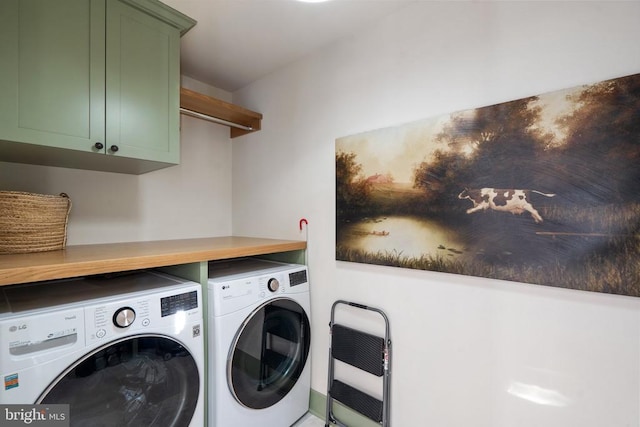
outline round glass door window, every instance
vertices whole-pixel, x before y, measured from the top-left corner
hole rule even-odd
[[[227,371],[229,387],[237,401],[248,408],[261,409],[269,407],[282,400],[295,385],[303,370],[308,356],[310,341],[310,330],[309,319],[301,306],[290,299],[275,299],[261,306],[250,315],[239,330],[231,348]]]
[[[70,425],[74,427],[142,427],[187,427],[194,414],[199,394],[200,380],[196,363],[190,353],[179,343],[166,337],[148,335],[129,338],[109,344],[80,359],[50,385],[40,398],[38,403],[49,404],[70,404]]]

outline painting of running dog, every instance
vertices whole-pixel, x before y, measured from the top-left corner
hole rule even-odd
[[[493,105],[453,113],[396,126],[339,138],[335,143],[336,179],[336,260],[426,270],[549,286],[640,297],[640,73]]]

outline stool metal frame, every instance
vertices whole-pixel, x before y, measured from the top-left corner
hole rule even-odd
[[[335,400],[385,427],[390,427],[390,376],[391,346],[389,320],[384,312],[380,309],[353,302],[338,300],[332,305],[330,327],[331,339],[329,353],[328,383],[326,410],[326,427],[334,424],[340,427],[348,427],[336,417],[333,411],[333,404]],[[384,320],[385,326],[384,338],[335,323],[335,309],[340,304],[359,309],[372,311],[381,315]],[[335,360],[341,361],[378,377],[382,377],[382,401],[336,378],[334,374],[334,365]]]

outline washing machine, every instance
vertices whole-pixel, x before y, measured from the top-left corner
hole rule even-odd
[[[310,384],[310,296],[307,269],[304,265],[278,263],[259,259],[247,258],[233,261],[213,262],[209,264],[208,294],[209,384],[209,427],[288,427],[307,413],[309,406]]]
[[[0,394],[0,404],[69,404],[71,426],[200,427],[204,426],[204,352],[202,294],[200,284],[149,271],[141,271],[120,275],[82,278],[0,287],[0,373],[4,382]]]

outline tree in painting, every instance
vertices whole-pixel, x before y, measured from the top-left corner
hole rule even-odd
[[[336,258],[340,260],[414,268],[603,292],[640,296],[640,117],[640,74],[577,88],[541,95],[338,139],[336,145]]]

